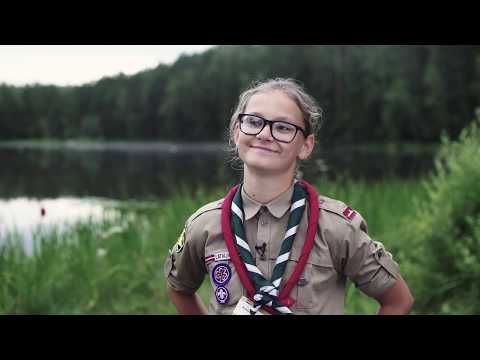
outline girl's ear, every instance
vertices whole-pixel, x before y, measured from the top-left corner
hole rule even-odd
[[[234,126],[233,133],[233,139],[236,146],[238,147],[239,131],[239,125],[238,121],[237,121]]]
[[[311,135],[308,135],[303,144],[300,150],[298,157],[301,160],[306,160],[311,154],[314,148],[315,144],[315,138],[314,134],[309,134]]]

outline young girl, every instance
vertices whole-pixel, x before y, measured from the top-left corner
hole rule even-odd
[[[297,162],[308,158],[315,146],[315,134],[321,110],[301,86],[291,79],[273,79],[255,85],[242,94],[230,124],[230,140],[243,164],[244,170],[243,182],[232,189],[225,198],[203,206],[188,219],[180,237],[167,258],[165,265],[168,294],[180,314],[344,314],[345,287],[347,276],[364,293],[380,302],[379,314],[408,314],[412,306],[413,299],[406,284],[400,275],[398,266],[381,243],[373,241],[367,234],[367,226],[360,214],[342,202],[317,194],[315,189],[305,181],[296,179]],[[210,278],[212,289],[208,310],[196,292],[207,274]]]

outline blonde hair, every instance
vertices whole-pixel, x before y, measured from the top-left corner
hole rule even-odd
[[[321,126],[322,115],[323,111],[312,96],[306,92],[302,84],[295,80],[290,78],[276,78],[263,81],[255,81],[250,87],[240,94],[238,103],[231,117],[228,132],[228,150],[233,156],[233,160],[239,160],[238,157],[235,144],[233,139],[235,126],[238,120],[239,114],[243,113],[249,101],[253,95],[262,92],[267,92],[277,90],[281,91],[291,98],[295,102],[302,113],[306,129],[306,135],[315,134]]]

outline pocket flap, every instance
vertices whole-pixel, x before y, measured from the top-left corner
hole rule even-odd
[[[329,253],[327,254],[315,252],[313,248],[309,255],[309,257],[306,264],[310,264],[323,267],[327,267],[331,268],[333,267],[333,263]],[[293,251],[290,255],[289,260],[293,261],[298,262],[301,254],[301,252]]]

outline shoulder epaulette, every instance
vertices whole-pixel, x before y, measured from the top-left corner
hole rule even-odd
[[[190,216],[190,217],[187,222],[189,223],[204,214],[210,211],[215,210],[221,209],[223,202],[223,198],[210,203],[209,203],[203,206]]]
[[[330,212],[334,213],[340,216],[347,221],[352,222],[359,214],[352,208],[341,201],[324,196],[319,196],[319,208],[323,209]]]

